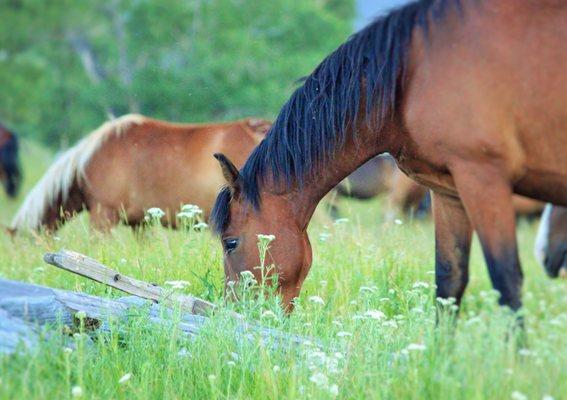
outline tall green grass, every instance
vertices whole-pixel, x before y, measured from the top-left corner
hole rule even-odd
[[[150,325],[143,316],[115,326],[92,341],[80,333],[66,338],[48,331],[39,348],[0,359],[0,399],[61,399],[77,397],[97,399],[234,399],[364,398],[393,399],[522,399],[565,398],[567,379],[567,282],[549,280],[531,256],[536,224],[523,222],[519,226],[519,242],[525,275],[524,298],[529,347],[517,350],[514,340],[507,340],[512,319],[496,302],[478,245],[474,246],[471,265],[471,280],[455,330],[445,319],[436,327],[433,264],[433,227],[430,221],[386,224],[381,220],[381,201],[343,203],[342,211],[347,221],[333,224],[320,214],[309,229],[314,249],[314,263],[294,313],[284,318],[273,299],[247,305],[249,315],[286,333],[313,337],[313,344],[274,347],[255,338],[238,341],[232,320],[222,313],[210,319],[201,335],[188,340],[173,329],[175,320],[162,326]],[[162,285],[171,280],[185,280],[191,284],[183,291],[221,303],[223,277],[219,244],[209,233],[151,228],[136,236],[128,227],[119,227],[108,237],[89,231],[88,218],[82,216],[52,236],[21,235],[13,239],[0,234],[0,277],[112,297],[123,295],[106,287],[43,264],[43,253],[65,248],[85,253],[128,275]],[[50,155],[39,148],[24,143],[26,192],[50,162]],[[7,225],[19,202],[11,203],[0,195],[0,223]]]

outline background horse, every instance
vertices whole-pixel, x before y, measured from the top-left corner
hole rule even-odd
[[[0,179],[8,196],[12,198],[16,197],[21,185],[22,177],[18,155],[19,149],[18,137],[1,124],[0,125]]]
[[[550,204],[547,204],[542,216],[535,244],[535,254],[537,259],[544,268],[549,276],[555,278],[559,276],[567,278],[567,207],[554,206]]]
[[[264,136],[271,125],[268,121],[253,119],[214,124],[176,124],[152,119],[139,115],[127,115],[104,124],[58,158],[28,195],[12,223],[12,229],[17,230],[46,228],[53,231],[62,222],[84,209],[90,212],[91,223],[99,230],[106,230],[122,219],[129,224],[136,225],[142,221],[145,211],[152,207],[158,207],[165,211],[167,223],[175,225],[175,214],[182,204],[195,204],[203,209],[205,218],[209,213],[217,193],[224,180],[212,156],[213,152],[222,151],[231,154],[237,164],[242,164],[252,150]]]
[[[500,303],[516,310],[521,307],[522,274],[516,239],[516,221],[512,198],[514,193],[556,204],[567,205],[567,73],[567,3],[554,1],[510,0],[422,0],[394,10],[357,33],[324,60],[303,82],[284,106],[266,139],[255,149],[240,172],[226,157],[218,156],[229,186],[219,194],[212,214],[216,231],[221,235],[227,281],[237,281],[242,270],[250,270],[260,282],[266,275],[254,267],[259,265],[257,234],[275,234],[266,262],[275,264],[279,289],[287,308],[298,294],[312,262],[312,252],[306,229],[318,202],[345,177],[374,156],[387,152],[394,156],[400,168],[418,182],[433,189],[436,253],[435,261],[437,297],[454,298],[459,305],[467,284],[472,231],[477,231],[494,288],[500,292]]]

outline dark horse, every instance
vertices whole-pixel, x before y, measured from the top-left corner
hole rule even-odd
[[[512,197],[514,193],[556,204],[567,205],[567,39],[567,2],[554,0],[422,0],[392,11],[357,33],[324,60],[303,82],[284,106],[270,132],[245,163],[240,173],[225,156],[217,154],[228,184],[218,197],[212,214],[216,229],[222,236],[226,281],[237,280],[242,271],[249,270],[260,280],[264,275],[255,266],[259,265],[257,234],[275,234],[265,265],[275,264],[278,275],[278,285],[286,307],[298,293],[312,263],[312,252],[306,229],[318,202],[333,187],[355,169],[379,153],[389,152],[406,174],[433,190],[436,251],[437,296],[455,299],[459,303],[469,280],[469,254],[473,229],[478,233],[493,286],[500,292],[500,303],[516,310],[521,307],[522,273],[518,253]]]
[[[19,164],[18,155],[19,146],[17,136],[1,124],[0,125],[0,180],[2,183],[8,196],[14,198],[17,194],[19,190],[21,182],[21,172]]]

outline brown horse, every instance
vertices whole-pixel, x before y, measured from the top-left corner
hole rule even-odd
[[[549,203],[545,208],[541,220],[535,246],[535,254],[537,259],[544,268],[549,276],[555,278],[559,276],[567,278],[567,207],[553,206]]]
[[[1,124],[0,125],[0,179],[8,196],[12,198],[16,197],[20,187],[22,177],[18,155],[19,150],[18,137]]]
[[[393,155],[401,169],[421,184],[433,189],[436,253],[437,296],[460,301],[468,282],[469,255],[473,228],[479,236],[493,285],[500,293],[500,303],[516,310],[521,307],[522,274],[517,246],[512,193],[567,206],[567,51],[567,2],[554,0],[422,0],[394,10],[357,33],[324,60],[287,101],[266,139],[256,148],[240,171],[224,156],[218,155],[229,186],[219,194],[211,216],[217,232],[222,236],[226,281],[236,281],[242,271],[249,270],[260,280],[257,234],[275,234],[266,262],[275,264],[279,288],[286,306],[297,296],[312,263],[312,252],[306,229],[318,202],[334,186],[366,161],[385,151]]]
[[[29,194],[12,222],[13,230],[46,228],[52,231],[75,213],[85,209],[90,212],[91,222],[96,229],[107,230],[122,219],[129,224],[136,225],[142,221],[145,211],[152,207],[159,207],[168,214],[164,219],[168,224],[175,225],[175,213],[182,204],[194,204],[203,209],[205,219],[209,213],[219,189],[224,180],[212,155],[216,151],[228,152],[240,166],[272,124],[260,119],[249,119],[233,122],[213,124],[176,124],[152,119],[139,115],[127,115],[104,124],[62,155],[49,169]]]

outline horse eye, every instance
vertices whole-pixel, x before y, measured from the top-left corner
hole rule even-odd
[[[229,254],[236,249],[239,243],[239,240],[235,238],[228,238],[223,240],[223,244],[225,251]]]

